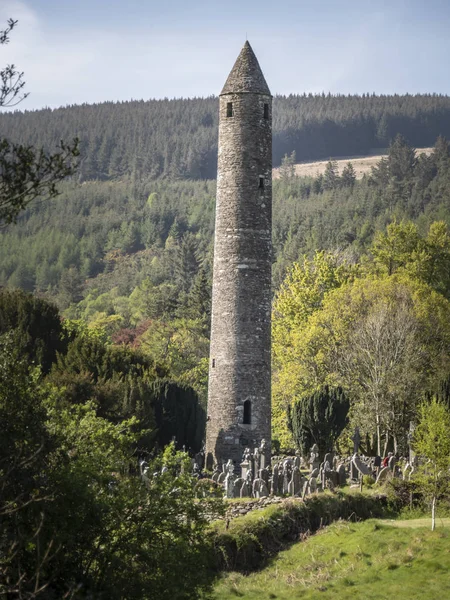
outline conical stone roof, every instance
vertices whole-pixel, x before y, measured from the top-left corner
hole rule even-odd
[[[248,41],[246,41],[230,73],[222,90],[221,95],[232,93],[255,93],[267,95],[271,95],[267,84],[256,57]]]

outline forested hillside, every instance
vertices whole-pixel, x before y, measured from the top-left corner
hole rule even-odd
[[[38,146],[53,147],[62,139],[68,140],[75,136],[80,137],[81,163],[78,178],[82,181],[96,179],[103,180],[119,178],[130,175],[136,178],[213,179],[216,175],[218,108],[218,98],[207,98],[137,101],[75,106],[57,109],[5,113],[0,116],[0,136],[15,142],[31,143]],[[274,166],[279,165],[283,156],[295,150],[298,161],[321,159],[336,156],[366,154],[374,148],[386,148],[397,133],[403,134],[414,147],[431,146],[439,135],[450,137],[450,97],[438,95],[377,96],[373,95],[354,96],[310,95],[277,96],[274,100]]]
[[[3,230],[0,240],[0,285],[23,288],[56,302],[67,317],[81,319],[102,328],[118,343],[127,343],[140,347],[178,381],[204,393],[206,386],[215,192],[215,181],[177,181],[125,178],[119,181],[66,182],[58,198],[32,203],[16,223]],[[434,220],[450,221],[450,150],[446,141],[440,137],[432,154],[416,156],[412,147],[399,135],[391,145],[388,157],[381,160],[370,176],[357,181],[351,164],[339,175],[334,162],[329,162],[325,174],[312,178],[297,178],[288,157],[284,160],[281,177],[274,182],[274,213],[273,236],[274,247],[273,286],[278,289],[292,263],[319,250],[331,250],[356,263],[367,253],[376,232],[381,231],[393,220],[414,220],[423,235]]]

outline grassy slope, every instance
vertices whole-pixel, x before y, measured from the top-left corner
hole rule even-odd
[[[444,527],[433,532],[425,528],[400,528],[381,523],[375,519],[358,524],[339,522],[332,525],[306,540],[293,545],[290,549],[279,553],[266,569],[248,576],[235,573],[226,574],[215,587],[214,600],[223,600],[239,598],[243,600],[327,599],[342,600],[350,598],[365,600],[404,599],[429,599],[450,597],[450,530]]]
[[[355,170],[357,179],[361,179],[365,174],[369,174],[371,170],[382,158],[388,155],[385,153],[366,156],[342,157],[335,157],[331,159],[336,161],[339,173],[342,173],[343,168],[351,161]],[[296,164],[295,169],[296,175],[303,177],[314,177],[325,172],[326,166],[329,160],[321,160],[323,161],[304,162]],[[417,155],[424,153],[429,156],[434,148],[416,148]],[[280,175],[280,168],[278,167],[273,170],[273,176],[276,180]]]

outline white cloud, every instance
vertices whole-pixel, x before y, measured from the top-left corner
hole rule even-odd
[[[0,64],[13,63],[25,73],[26,89],[31,95],[21,107],[25,109],[88,102],[137,98],[207,95],[219,92],[225,72],[216,65],[222,61],[223,47],[229,46],[229,40],[222,40],[216,36],[202,36],[201,40],[194,34],[175,35],[167,33],[150,36],[145,32],[121,31],[108,31],[90,28],[83,29],[67,28],[51,29],[27,3],[12,1],[0,7],[0,23],[6,23],[6,19],[11,16],[19,21],[17,28],[11,33],[11,43],[0,48]]]

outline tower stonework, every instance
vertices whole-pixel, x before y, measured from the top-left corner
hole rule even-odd
[[[211,331],[206,448],[207,455],[211,453],[218,464],[231,459],[239,463],[245,448],[259,446],[263,438],[266,442],[266,457],[270,457],[271,423],[271,299],[272,229],[272,97],[250,43],[246,42],[220,94],[219,136]]]

